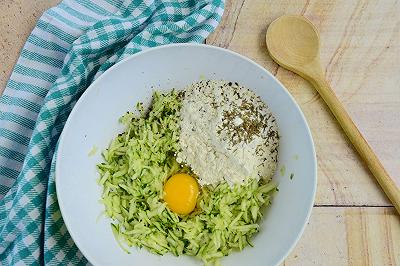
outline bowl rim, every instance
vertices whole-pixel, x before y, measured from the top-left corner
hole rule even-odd
[[[118,62],[109,68],[89,85],[78,100],[70,113],[64,126],[58,142],[57,155],[62,152],[64,146],[65,134],[70,126],[71,122],[77,111],[78,107],[88,96],[90,91],[95,87],[97,83],[102,82],[102,79],[115,69],[127,62],[139,56],[159,50],[177,47],[189,47],[211,49],[217,50],[220,52],[226,53],[239,58],[259,68],[267,74],[271,78],[280,85],[284,92],[293,102],[302,119],[306,126],[307,136],[311,144],[312,156],[314,167],[312,170],[313,185],[312,192],[312,197],[309,206],[307,206],[307,213],[302,226],[298,232],[294,240],[286,251],[279,260],[276,265],[280,265],[287,257],[291,253],[303,234],[311,215],[315,200],[317,185],[317,161],[314,142],[312,136],[310,128],[304,115],[301,109],[294,98],[283,84],[268,70],[259,64],[245,56],[231,50],[215,46],[205,44],[193,43],[173,43],[150,48],[141,51],[129,56]],[[59,187],[60,177],[59,179],[61,155],[56,157],[55,174],[55,182],[57,199],[62,217],[65,225],[69,233],[75,244],[83,255],[91,264],[96,265],[96,260],[81,247],[79,242],[74,239],[78,239],[73,231],[70,230],[69,218],[65,214],[63,199],[58,197],[59,193]]]

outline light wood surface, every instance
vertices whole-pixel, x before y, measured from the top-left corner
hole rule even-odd
[[[283,265],[400,265],[400,220],[389,202],[347,140],[325,105],[310,84],[298,76],[278,67],[268,55],[265,45],[265,32],[269,23],[283,14],[303,14],[318,27],[322,41],[321,59],[328,81],[341,101],[392,177],[400,185],[400,74],[400,2],[395,0],[245,0],[227,1],[224,17],[217,31],[207,39],[207,43],[236,51],[258,62],[275,75],[288,89],[302,108],[312,131],[318,158],[318,188],[316,202],[310,221],[302,237]],[[0,94],[18,56],[18,52],[42,11],[58,1],[36,0],[1,0],[0,8]],[[23,9],[23,15],[18,11]]]
[[[388,198],[400,215],[400,190],[384,168],[372,149],[354,123],[344,107],[328,83],[321,65],[319,54],[320,48],[320,40],[318,31],[312,23],[303,16],[293,15],[286,15],[280,17],[269,25],[266,35],[266,44],[270,55],[273,60],[282,67],[296,73],[311,83],[329,108],[332,113],[350,141],[364,162],[376,179]]]
[[[310,265],[337,266],[347,265],[356,266],[362,265],[393,266],[400,265],[400,221],[394,208],[382,207],[314,207],[311,217],[302,237],[296,247],[282,265],[293,265],[306,266]]]

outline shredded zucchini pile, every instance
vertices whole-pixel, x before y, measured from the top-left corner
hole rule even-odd
[[[107,149],[103,152],[104,162],[98,165],[98,170],[100,174],[99,183],[103,188],[103,192],[101,201],[105,206],[105,212],[112,220],[112,229],[117,240],[124,249],[128,252],[123,243],[129,246],[145,247],[153,253],[161,255],[170,252],[177,256],[184,254],[198,257],[206,264],[216,264],[219,258],[227,255],[236,249],[241,250],[250,243],[251,236],[259,230],[259,221],[262,215],[262,208],[270,203],[270,196],[277,186],[270,182],[265,184],[254,179],[245,185],[231,187],[226,183],[221,183],[215,186],[203,186],[201,190],[196,208],[190,215],[180,216],[169,210],[163,200],[163,186],[168,177],[179,172],[191,173],[189,168],[180,166],[175,159],[175,155],[179,148],[178,140],[179,136],[179,113],[181,106],[181,93],[173,91],[165,94],[154,92],[151,110],[146,114],[141,104],[138,105],[139,114],[128,112],[120,120],[126,127],[126,131],[115,138]]]

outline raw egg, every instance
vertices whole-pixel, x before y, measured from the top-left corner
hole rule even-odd
[[[199,186],[195,178],[187,174],[180,173],[172,176],[168,179],[164,186],[164,201],[166,202],[169,209],[178,214],[182,214],[183,215],[191,213],[194,209],[196,205],[197,199],[199,192]]]

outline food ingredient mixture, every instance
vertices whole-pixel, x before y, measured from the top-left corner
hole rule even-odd
[[[271,178],[276,169],[279,137],[276,122],[271,112],[264,102],[250,90],[236,83],[224,81],[203,80],[187,87],[182,103],[180,126],[181,131],[179,141],[181,149],[177,156],[178,163],[185,162],[199,178],[199,183],[203,185],[208,184],[216,184],[225,180],[230,184],[242,184],[249,179]]]
[[[104,161],[97,166],[100,176],[98,182],[103,188],[101,201],[105,206],[106,215],[111,218],[112,231],[123,249],[129,252],[126,246],[144,247],[156,254],[162,255],[169,252],[177,256],[184,254],[194,256],[202,260],[206,264],[217,262],[219,258],[228,255],[235,250],[241,250],[251,243],[251,238],[260,228],[259,222],[264,208],[270,204],[271,196],[277,185],[265,179],[250,178],[236,184],[229,184],[225,180],[207,185],[198,186],[197,182],[198,178],[185,162],[177,163],[176,154],[182,151],[179,140],[180,136],[181,112],[184,94],[183,92],[172,91],[165,94],[154,92],[151,110],[144,111],[142,105],[138,105],[138,113],[128,112],[120,120],[126,127],[125,131],[117,136],[103,153]],[[182,198],[175,197],[180,194]]]

